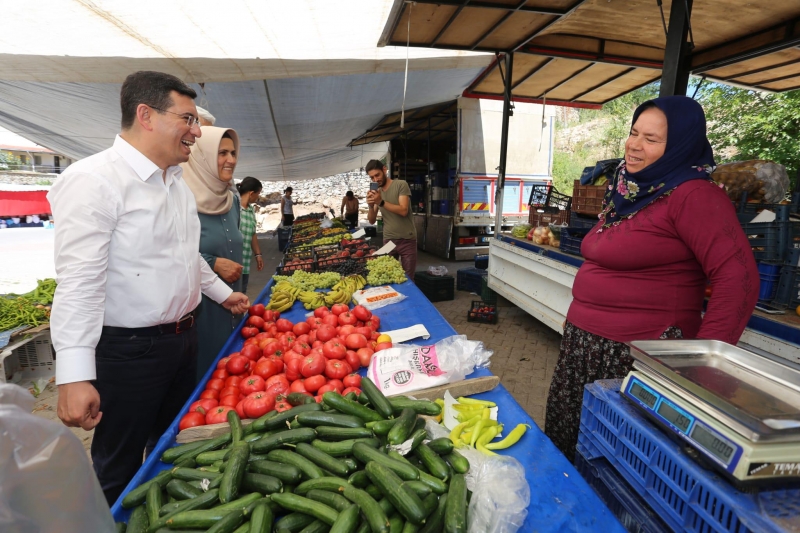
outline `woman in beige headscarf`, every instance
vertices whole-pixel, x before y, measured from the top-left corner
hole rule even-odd
[[[233,193],[232,183],[239,150],[239,139],[235,130],[208,126],[202,126],[202,136],[197,138],[188,162],[182,164],[183,178],[195,196],[201,226],[200,253],[218,275],[235,291],[241,291],[243,239],[239,229],[240,206],[238,197]],[[204,376],[236,326],[237,318],[211,299],[204,296],[197,312],[198,349],[197,382]]]

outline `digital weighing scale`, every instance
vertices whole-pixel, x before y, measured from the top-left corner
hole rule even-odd
[[[624,380],[620,392],[653,420],[685,441],[714,467],[739,486],[800,482],[800,369],[773,360],[722,342],[699,340],[657,340],[630,342],[631,355],[634,359],[634,368]]]

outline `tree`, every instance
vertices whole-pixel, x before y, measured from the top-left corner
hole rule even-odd
[[[5,170],[18,170],[21,166],[21,162],[19,158],[12,153],[0,150],[0,169]]]
[[[795,182],[800,164],[800,91],[770,94],[715,84],[700,91],[700,101],[705,110],[708,124],[708,137],[713,147],[717,163],[735,160],[767,159],[785,166],[791,180]]]

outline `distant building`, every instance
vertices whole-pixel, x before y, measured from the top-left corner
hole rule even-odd
[[[0,127],[0,171],[21,172],[29,172],[59,174],[75,160],[36,144],[12,132]]]

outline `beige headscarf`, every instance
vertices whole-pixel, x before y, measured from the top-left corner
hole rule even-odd
[[[180,165],[183,170],[183,178],[195,196],[198,212],[203,214],[216,215],[227,213],[231,208],[233,200],[233,178],[229,183],[219,179],[218,164],[218,151],[223,135],[228,132],[233,141],[237,156],[239,155],[239,137],[234,129],[209,126],[201,126],[202,136],[196,139],[196,143],[192,146],[189,161]]]

